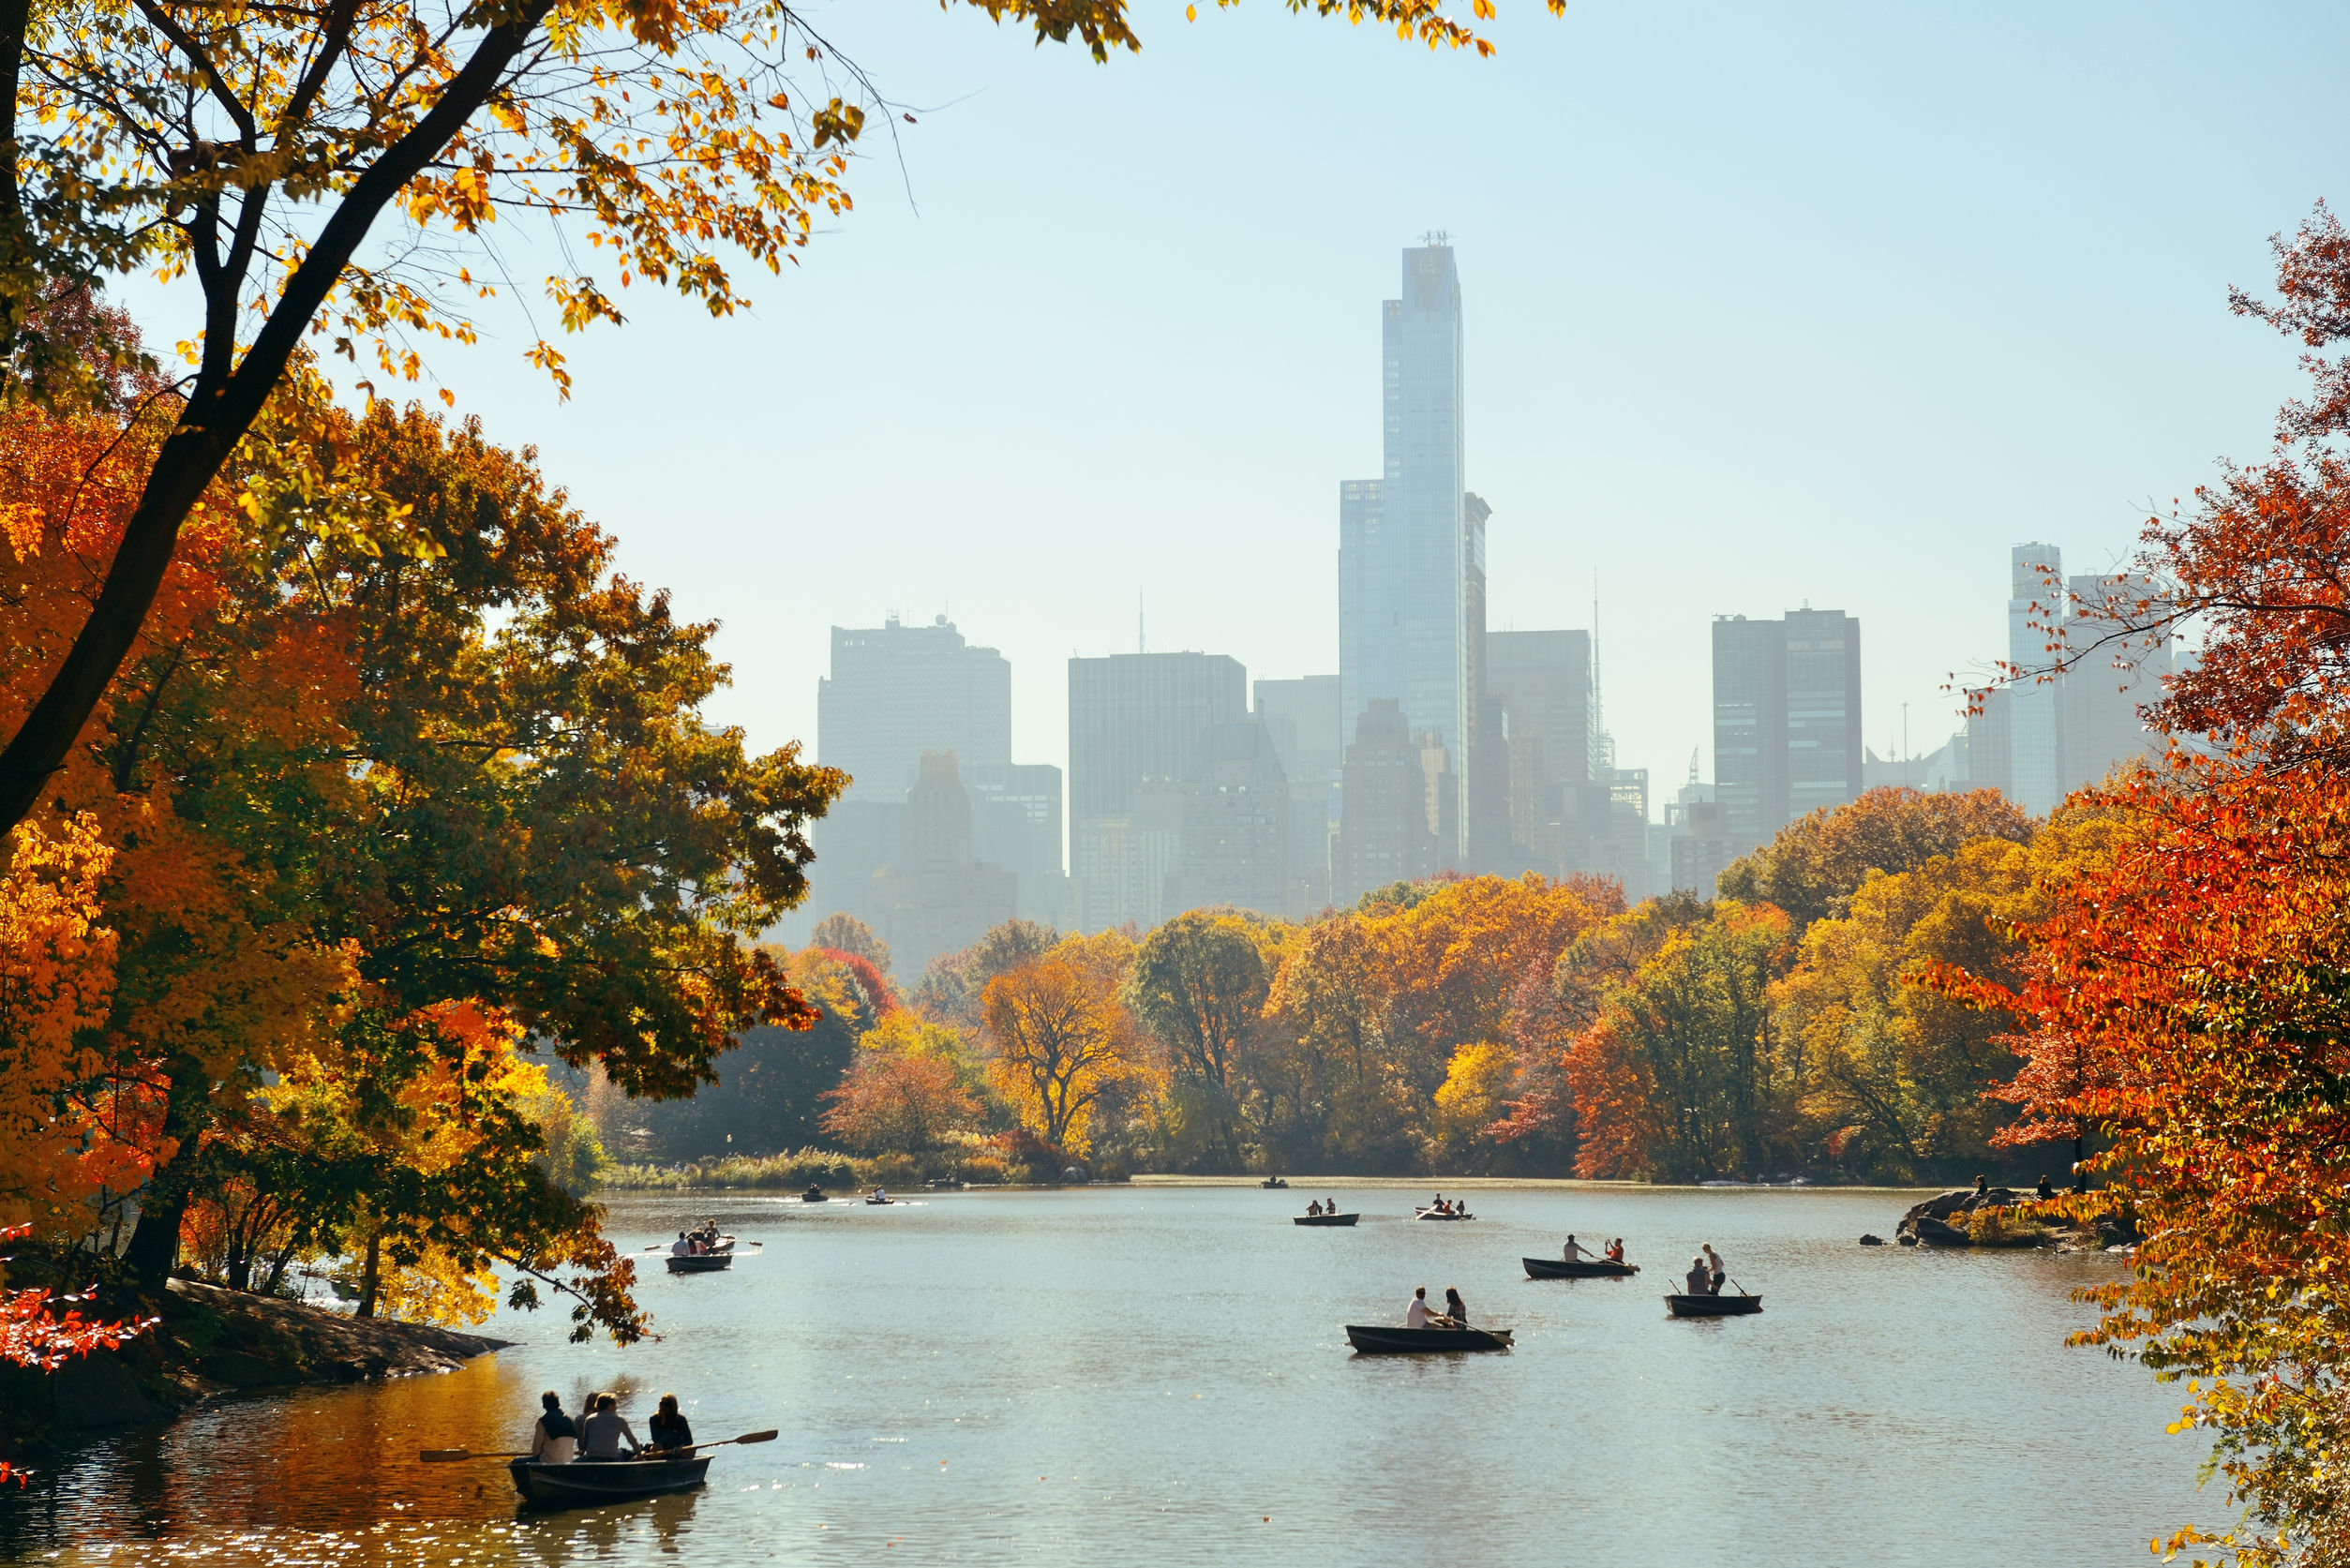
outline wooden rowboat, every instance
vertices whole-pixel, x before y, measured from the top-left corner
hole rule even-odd
[[[1286,1189],[1289,1185],[1284,1179],[1275,1176],[1262,1180],[1259,1185],[1262,1189]]]
[[[1758,1295],[1669,1294],[1664,1298],[1671,1315],[1677,1318],[1706,1318],[1753,1314],[1761,1312],[1761,1298]]]
[[[1512,1348],[1512,1331],[1504,1329],[1416,1329],[1386,1326],[1345,1325],[1345,1332],[1354,1350],[1363,1354],[1437,1353],[1500,1351]]]
[[[517,1493],[529,1503],[544,1506],[573,1506],[649,1497],[689,1490],[701,1486],[712,1456],[692,1454],[686,1456],[546,1464],[517,1457],[509,1468]]]
[[[1425,1207],[1415,1209],[1414,1219],[1436,1221],[1455,1221],[1474,1219],[1474,1216],[1458,1209],[1443,1212]]]
[[[1359,1218],[1359,1213],[1345,1213],[1299,1216],[1293,1217],[1293,1223],[1301,1226],[1354,1226]]]
[[[1521,1259],[1526,1274],[1532,1278],[1631,1277],[1639,1272],[1638,1266],[1603,1260],[1567,1260],[1527,1257]]]

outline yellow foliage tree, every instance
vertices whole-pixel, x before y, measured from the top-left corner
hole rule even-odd
[[[990,980],[982,994],[982,1014],[992,1053],[991,1078],[1029,1131],[1053,1149],[1079,1155],[1090,1149],[1093,1113],[1106,1094],[1147,1073],[1132,1020],[1119,998],[1119,984],[1130,945],[1115,933],[1067,939],[1046,953]]]

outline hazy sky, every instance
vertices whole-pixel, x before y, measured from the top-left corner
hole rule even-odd
[[[855,208],[731,321],[631,290],[632,324],[567,342],[579,389],[565,406],[518,359],[531,334],[516,319],[433,366],[500,441],[538,446],[546,471],[621,538],[629,574],[673,589],[681,612],[718,620],[738,684],[717,708],[762,747],[814,735],[830,627],[946,613],[1013,664],[1016,758],[1065,764],[1066,657],[1132,650],[1140,587],[1152,647],[1230,652],[1256,678],[1335,671],[1338,484],[1379,473],[1379,302],[1398,291],[1399,249],[1430,228],[1452,234],[1466,302],[1469,485],[1490,503],[1491,625],[1586,627],[1598,574],[1607,715],[1622,757],[1670,789],[1710,743],[1709,618],[1840,606],[1863,620],[1867,738],[1883,754],[1906,702],[1919,752],[1953,728],[1945,679],[2002,652],[2007,545],[2044,538],[2082,571],[2128,550],[2148,500],[2186,493],[2224,455],[2257,457],[2296,376],[2294,346],[2226,313],[2225,286],[2268,283],[2267,237],[2343,189],[2350,160],[2350,7],[1577,4],[1563,20],[1503,0],[1497,60],[1444,54],[1254,2],[1188,23],[1171,0],[1136,7],[1145,51],[1105,66],[929,0],[869,0],[810,13],[920,119],[866,144]],[[506,235],[518,276],[551,264]]]

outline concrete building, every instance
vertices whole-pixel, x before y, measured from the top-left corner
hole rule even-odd
[[[1001,866],[1014,874],[1018,883],[1018,916],[1059,929],[1070,929],[1070,883],[1064,870],[1063,780],[1060,767],[1043,764],[1010,764],[968,769],[965,781],[973,801],[973,852],[977,859]]]
[[[906,980],[919,976],[932,958],[970,946],[991,927],[1013,917],[1017,906],[1017,880],[1010,871],[974,859],[972,802],[959,777],[957,758],[949,751],[923,753],[904,803],[904,843],[895,863],[874,877],[869,923],[891,948],[893,971]]]
[[[1183,788],[1219,725],[1248,720],[1246,672],[1235,659],[1195,651],[1071,658],[1069,668],[1070,870],[1082,930],[1095,932],[1131,922],[1144,930],[1165,918],[1164,895],[1183,817]]]
[[[1340,618],[1343,722],[1352,729],[1374,699],[1396,702],[1411,737],[1433,734],[1447,754],[1451,790],[1444,864],[1461,865],[1468,856],[1472,744],[1475,719],[1469,590],[1474,543],[1464,488],[1464,395],[1461,296],[1453,252],[1439,235],[1402,253],[1402,297],[1383,303],[1383,473],[1379,479],[1345,482],[1340,488]]]
[[[1864,762],[1859,622],[1841,611],[1805,609],[1771,621],[1717,616],[1713,627],[1715,777],[1726,833],[1738,854],[1763,843],[1796,817],[1854,799],[1864,788]]]
[[[1255,713],[1270,738],[1287,782],[1291,824],[1288,848],[1292,884],[1291,916],[1303,917],[1316,913],[1331,902],[1330,868],[1333,844],[1339,826],[1345,751],[1340,677],[1330,675],[1287,679],[1258,679],[1253,686]]]
[[[2061,694],[2058,682],[2026,679],[2009,686],[2002,694],[2006,735],[2006,782],[2003,786],[2016,802],[2033,814],[2047,814],[2065,794]],[[2008,605],[2008,663],[2017,670],[2046,672],[2057,658],[2050,649],[2062,607],[2061,551],[2054,545],[2031,542],[2011,548],[2011,595]]]
[[[1181,792],[1180,819],[1161,902],[1166,917],[1201,907],[1226,905],[1279,915],[1290,913],[1294,890],[1290,859],[1291,813],[1288,788],[1271,734],[1254,719],[1215,725]]]
[[[1579,867],[1580,851],[1566,847],[1563,804],[1570,792],[1593,781],[1593,705],[1591,639],[1587,631],[1488,632],[1479,673],[1486,702],[1499,709],[1503,720],[1510,853],[1521,867],[1555,875]]]
[[[1437,845],[1428,822],[1429,787],[1421,754],[1399,703],[1392,699],[1374,697],[1355,723],[1355,738],[1348,747],[1343,770],[1342,821],[1333,862],[1334,902],[1343,905],[1395,881],[1415,879],[1432,874]]]
[[[2137,575],[2088,575],[2069,578],[2065,635],[2069,665],[2059,687],[2060,784],[2065,793],[2102,782],[2116,766],[2134,759],[2161,757],[2166,738],[2147,726],[2140,709],[2163,699],[2165,679],[2177,671],[2173,648],[2167,636],[2148,637],[2129,631],[2149,612],[2156,585]]]

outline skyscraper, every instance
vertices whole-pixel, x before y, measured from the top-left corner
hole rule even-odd
[[[1009,664],[995,648],[971,647],[943,614],[927,626],[904,626],[894,615],[879,629],[831,628],[831,674],[818,681],[818,761],[852,774],[852,799],[900,800],[917,780],[923,752],[952,750],[965,771],[1010,763],[1010,679]]]
[[[1478,679],[1486,708],[1498,708],[1504,720],[1504,754],[1509,838],[1514,855],[1527,866],[1552,875],[1579,867],[1579,846],[1566,844],[1565,831],[1574,825],[1574,791],[1593,780],[1591,634],[1584,631],[1488,632]]]
[[[1338,828],[1345,748],[1340,677],[1327,675],[1288,679],[1258,679],[1253,686],[1256,716],[1267,731],[1288,784],[1291,824],[1289,849],[1293,896],[1288,913],[1302,917],[1318,911],[1331,901],[1330,873],[1332,839]]]
[[[2027,676],[2007,690],[2005,705],[2009,795],[2024,809],[2035,814],[2048,814],[2064,796],[2061,698],[2058,683]],[[2008,606],[2008,664],[2026,672],[2046,671],[2054,662],[2052,631],[2063,600],[2060,548],[2031,542],[2011,548],[2011,596]]]
[[[1344,774],[1342,824],[1333,859],[1334,901],[1342,904],[1396,881],[1414,879],[1430,874],[1435,844],[1428,827],[1427,779],[1422,760],[1399,705],[1392,699],[1373,697],[1355,724],[1355,738],[1347,749]]]
[[[2072,662],[2060,684],[2061,786],[2066,793],[2102,781],[2116,764],[2138,757],[2162,755],[2164,738],[2147,727],[2139,709],[2163,698],[2165,679],[2176,670],[2174,651],[2167,635],[2149,641],[2128,632],[2158,591],[2156,584],[2139,575],[2075,575],[2068,580],[2064,643]]]
[[[1841,611],[1805,608],[1768,621],[1718,616],[1713,625],[1715,783],[1725,835],[1735,854],[1763,844],[1795,817],[1855,799],[1864,785],[1859,621]]]
[[[1340,609],[1343,720],[1350,732],[1373,699],[1395,701],[1414,739],[1432,734],[1448,754],[1452,803],[1445,814],[1449,841],[1439,851],[1445,863],[1459,864],[1467,856],[1474,709],[1474,661],[1468,603],[1472,544],[1464,494],[1464,404],[1461,298],[1453,252],[1439,235],[1402,253],[1402,297],[1383,304],[1383,474],[1379,480],[1345,482],[1340,492]]]
[[[1070,804],[1072,879],[1076,885],[1082,929],[1097,932],[1130,921],[1146,928],[1162,918],[1165,881],[1181,829],[1183,785],[1198,765],[1216,725],[1248,719],[1245,669],[1230,656],[1175,652],[1124,654],[1070,660]]]

